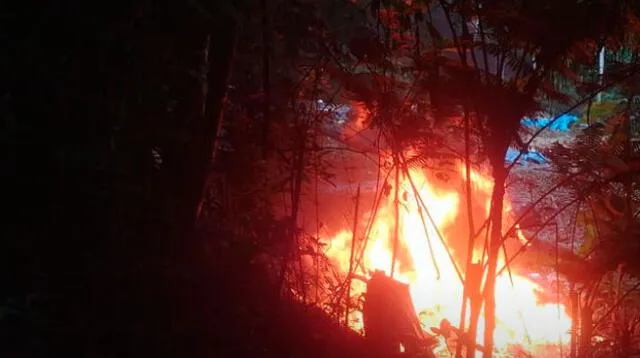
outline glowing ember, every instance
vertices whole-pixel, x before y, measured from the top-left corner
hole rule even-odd
[[[463,167],[458,177],[446,183],[436,180],[430,180],[419,170],[410,170],[411,177],[426,208],[421,211],[409,179],[403,176],[398,194],[399,202],[399,240],[394,269],[394,278],[410,285],[413,303],[425,329],[438,326],[443,318],[455,325],[459,325],[463,286],[450,259],[447,250],[455,257],[459,267],[463,268],[466,254],[466,243],[468,236],[464,197],[461,190],[465,175]],[[495,333],[495,343],[498,350],[505,353],[510,345],[518,345],[533,354],[538,346],[569,342],[570,319],[564,307],[556,304],[539,304],[535,293],[542,288],[525,277],[512,272],[512,282],[506,272],[498,278],[496,285],[496,307],[497,325]],[[371,225],[367,245],[361,260],[361,265],[355,268],[355,274],[367,276],[376,269],[391,274],[392,264],[395,221],[395,194],[393,189],[383,199]],[[471,176],[473,185],[473,199],[478,207],[474,209],[475,221],[481,223],[488,216],[493,180],[475,171]],[[330,240],[326,253],[342,273],[348,272],[352,233],[348,230],[341,230]],[[359,297],[366,289],[365,283],[353,279],[351,297]],[[361,312],[354,312],[351,316],[350,326],[357,331],[362,329]],[[505,198],[505,230],[511,224],[509,200]],[[482,234],[474,254],[474,259],[482,259]],[[483,322],[481,317],[478,334],[479,340],[483,335]],[[361,220],[362,233],[366,230],[367,217]],[[527,240],[518,229],[517,236],[521,242]],[[438,231],[445,236],[446,247],[439,238]],[[363,249],[357,246],[356,252]]]

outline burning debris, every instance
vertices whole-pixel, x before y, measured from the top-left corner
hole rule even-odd
[[[373,351],[383,357],[388,357],[401,352],[411,356],[434,357],[431,351],[438,341],[423,331],[413,305],[410,295],[409,286],[387,276],[381,271],[376,271],[368,281],[363,311],[365,337],[369,341]]]
[[[367,283],[356,280],[351,282],[350,299],[355,302],[358,297],[366,296],[365,304],[350,311],[349,326],[365,335],[378,352],[404,352],[413,354],[432,351],[439,356],[451,356],[446,336],[466,346],[475,346],[477,351],[482,349],[477,342],[465,343],[466,333],[458,329],[464,291],[462,268],[466,259],[467,217],[464,208],[466,204],[464,196],[460,193],[465,177],[463,168],[447,182],[440,181],[419,169],[409,168],[387,195],[380,195],[378,207],[356,220],[359,236],[354,237],[351,229],[341,229],[329,240],[325,253],[341,274],[369,278]],[[568,343],[571,321],[562,302],[539,302],[540,293],[546,290],[528,277],[528,271],[502,270],[496,281],[496,312],[497,324],[495,335],[496,350],[504,356],[509,356],[515,345],[529,354],[539,356],[539,350],[561,342]],[[489,177],[475,171],[471,174],[474,218],[479,222],[488,216],[493,182]],[[507,242],[507,252],[514,252],[513,248],[522,246],[524,235],[516,228],[517,234]],[[514,222],[509,199],[505,198],[505,233]],[[473,260],[482,263],[483,255],[482,239],[477,239],[478,244],[473,253]],[[481,314],[476,337],[483,337],[484,321]],[[502,255],[497,266],[503,267],[506,259]]]
[[[471,345],[474,350],[483,351],[485,347],[474,342],[470,342],[467,333],[454,326],[446,319],[441,320],[438,327],[429,327],[434,336],[424,331],[412,302],[408,285],[393,279],[378,269],[367,282],[367,290],[363,307],[363,316],[365,337],[372,352],[381,357],[391,357],[400,353],[412,357],[435,358],[436,356],[433,351],[439,344],[438,335],[445,341],[453,339],[466,346]]]

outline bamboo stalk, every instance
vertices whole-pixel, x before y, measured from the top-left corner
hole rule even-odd
[[[557,292],[556,291],[557,308],[558,320],[561,316],[560,291],[561,287],[560,284],[559,261],[559,242],[560,240],[559,227],[556,221],[555,228],[555,263],[554,267],[556,276]],[[564,356],[563,351],[563,345],[562,336],[560,332],[559,334],[558,341],[560,358]]]
[[[408,179],[413,191],[419,194],[416,197],[425,213],[426,213],[427,217],[433,226],[439,239],[444,246],[446,250],[449,259],[452,264],[461,283],[465,283],[463,277],[459,267],[450,250],[447,244],[444,240],[444,238],[441,232],[437,226],[427,207],[419,193],[415,184],[407,168],[404,166],[403,170]]]
[[[472,201],[472,197],[470,151],[470,119],[468,113],[465,108],[464,124],[465,128],[465,175],[467,210],[469,233],[467,251],[467,256],[465,268],[465,276],[463,291],[463,298],[460,317],[460,323],[459,328],[461,331],[465,331],[467,304],[467,300],[469,297],[469,291],[468,282],[469,275],[473,261],[473,252],[475,244],[475,231],[473,218]],[[461,354],[462,344],[457,344],[455,357],[460,357]]]
[[[364,236],[364,241],[362,247],[359,251],[358,258],[358,262],[356,263],[356,267],[361,265],[360,261],[366,250],[368,242],[368,239],[370,235],[379,210],[379,207],[384,195],[384,190],[380,188],[379,182],[376,186],[377,192],[374,201],[372,212],[367,222],[366,230]],[[390,173],[385,176],[384,181],[386,183]],[[378,168],[380,168],[380,164],[378,164]]]
[[[314,165],[315,178],[314,189],[315,198],[314,202],[315,206],[316,232],[316,254],[314,255],[315,259],[315,301],[317,305],[319,303],[320,269],[320,254],[321,250],[320,235],[320,226],[319,222],[320,218],[319,211],[319,170],[318,166],[319,159],[316,154]],[[316,130],[316,136],[318,135]]]
[[[397,254],[399,238],[399,229],[400,225],[399,216],[399,187],[400,165],[397,153],[395,157],[396,165],[395,185],[394,192],[395,192],[394,197],[395,220],[394,235],[394,239],[392,257],[390,273],[390,277],[393,278],[395,269],[395,265]]]
[[[416,199],[416,203],[418,206],[418,212],[421,219],[422,225],[425,232],[425,237],[427,241],[428,246],[430,255],[432,260],[432,263],[436,272],[436,280],[440,280],[441,275],[439,267],[436,259],[431,240],[429,236],[427,223],[425,218],[421,207],[419,202],[417,198],[420,194],[414,191],[414,195]]]
[[[293,180],[291,194],[291,200],[290,233],[291,236],[284,254],[279,280],[278,291],[281,293],[284,286],[286,274],[294,252],[299,253],[298,218],[300,207],[305,156],[305,143],[306,123],[302,122],[297,117],[298,134],[297,132],[298,149],[294,156],[294,165],[291,169]],[[304,286],[304,278],[302,277],[300,284]],[[304,275],[301,269],[300,275]]]
[[[223,90],[217,89],[216,82],[220,80],[211,74],[216,73],[214,66],[217,65],[215,61],[211,61],[211,47],[212,43],[211,34],[207,34],[203,46],[203,52],[202,65],[205,69],[202,74],[203,78],[202,87],[202,119],[205,123],[211,121],[211,127],[213,131],[209,149],[210,153],[209,161],[205,178],[198,201],[195,212],[195,221],[199,222],[202,217],[206,198],[206,194],[214,180],[213,173],[210,169],[216,160],[222,132],[224,116],[224,106],[227,101],[227,87],[232,75],[234,71],[233,61],[236,56],[238,41],[240,34],[240,29],[238,24],[234,24],[232,28],[229,57],[226,66],[224,85]],[[219,105],[215,104],[219,101]]]
[[[262,80],[263,102],[263,109],[262,148],[263,159],[266,159],[268,154],[269,140],[269,133],[271,124],[270,105],[271,98],[270,59],[271,45],[269,35],[270,27],[267,0],[261,0],[260,3],[261,10],[262,42]]]
[[[349,269],[347,277],[347,290],[346,294],[345,315],[345,324],[348,328],[349,324],[349,307],[350,303],[351,283],[353,267],[355,250],[355,246],[357,235],[357,230],[359,214],[360,192],[361,189],[360,184],[358,184],[356,196],[356,200],[354,217],[352,231],[352,236],[351,249],[349,263]]]

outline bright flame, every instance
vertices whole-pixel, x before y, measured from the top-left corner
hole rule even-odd
[[[451,251],[462,271],[465,260],[468,234],[466,215],[460,213],[465,206],[464,197],[459,192],[465,177],[465,170],[462,166],[456,184],[429,181],[421,170],[410,169],[410,176],[426,208],[421,211],[418,198],[414,196],[411,181],[407,178],[402,178],[399,193],[399,241],[394,270],[394,278],[409,284],[413,303],[425,329],[438,326],[442,319],[447,319],[454,325],[459,326],[463,287],[447,250]],[[512,283],[506,271],[496,281],[496,309],[497,325],[495,333],[495,345],[500,352],[505,352],[510,345],[518,345],[533,354],[538,346],[568,342],[571,323],[564,306],[556,304],[540,304],[535,293],[543,289],[525,277],[512,272]],[[389,275],[391,271],[395,222],[395,187],[382,201],[372,223],[366,249],[362,258],[362,267],[356,268],[356,274],[367,276],[375,270],[383,270]],[[473,188],[473,199],[481,206],[474,211],[475,221],[480,222],[488,216],[493,181],[475,170],[471,176]],[[331,239],[326,253],[342,273],[348,272],[352,233],[348,230],[342,230]],[[352,297],[358,297],[366,291],[366,284],[354,279],[351,290]],[[361,312],[354,312],[351,317],[351,327],[356,330],[362,330]],[[509,200],[505,197],[505,230],[510,226],[511,209]],[[475,241],[480,241],[473,258],[481,259],[483,235]],[[484,321],[481,316],[478,331],[479,344],[483,335]],[[527,241],[518,227],[515,234],[522,243]],[[438,237],[438,231],[445,236],[446,247]],[[498,268],[504,265],[504,257],[500,257]],[[362,220],[364,232],[367,220]]]

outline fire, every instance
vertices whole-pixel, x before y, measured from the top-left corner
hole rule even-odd
[[[394,278],[409,285],[414,306],[425,330],[438,326],[443,318],[459,326],[463,287],[455,265],[463,272],[468,234],[463,188],[465,170],[462,166],[457,177],[447,183],[429,179],[421,170],[413,169],[409,171],[410,179],[402,175],[398,194],[399,210],[399,227],[397,251],[393,271]],[[499,351],[504,352],[512,345],[518,345],[533,354],[539,346],[556,344],[560,341],[568,344],[571,321],[564,306],[557,304],[540,304],[535,293],[543,289],[525,276],[512,272],[512,280],[506,271],[496,281],[496,309],[497,325],[495,333],[495,345]],[[391,275],[396,221],[395,194],[393,189],[384,197],[371,223],[366,248],[360,245],[366,240],[357,240],[356,258],[362,249],[360,265],[354,268],[355,274],[367,277],[373,270],[382,270]],[[474,171],[471,175],[475,205],[474,220],[481,223],[488,215],[493,181],[479,172]],[[348,273],[352,235],[351,230],[341,230],[330,239],[326,253],[342,273]],[[351,290],[351,297],[359,297],[366,289],[365,283],[353,279]],[[357,331],[362,329],[361,312],[354,312],[350,318],[350,326]],[[509,200],[505,198],[505,230],[512,223]],[[480,235],[473,259],[482,259],[482,243],[485,235]],[[482,316],[478,329],[479,344],[484,334]],[[366,231],[369,218],[361,219],[360,232]],[[415,196],[411,180],[419,192],[419,196],[426,207],[421,209],[420,200]],[[521,242],[527,240],[518,229],[517,236]],[[500,268],[504,262],[504,257],[500,257]],[[455,264],[449,259],[450,255],[454,257]]]

